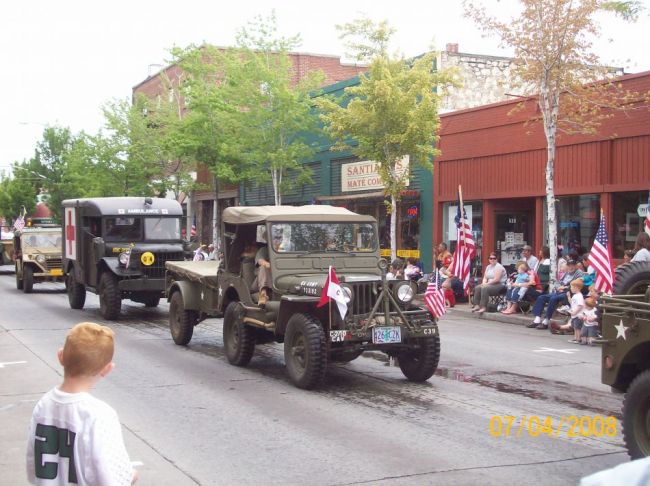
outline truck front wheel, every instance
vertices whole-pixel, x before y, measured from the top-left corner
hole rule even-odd
[[[23,293],[31,293],[33,289],[34,279],[33,272],[33,268],[29,265],[23,267]]]
[[[401,371],[409,381],[418,382],[423,382],[429,379],[435,372],[437,368],[440,355],[440,341],[439,336],[420,337],[414,340],[418,347],[415,349],[411,349],[403,351],[398,354],[398,360]]]
[[[67,274],[66,281],[66,289],[68,296],[69,304],[72,309],[83,309],[85,302],[86,297],[86,293],[85,286],[82,284],[77,282],[74,273],[74,269],[71,269],[70,273]]]
[[[106,320],[115,320],[118,318],[121,308],[121,297],[119,291],[117,278],[110,272],[106,271],[101,275],[99,287],[100,313]]]
[[[171,336],[176,345],[187,345],[190,341],[193,335],[193,329],[198,320],[198,313],[193,310],[189,310],[185,309],[182,295],[180,291],[175,291],[172,295],[170,302],[170,314],[169,319]]]
[[[285,366],[292,381],[298,388],[311,389],[317,386],[323,381],[327,368],[327,356],[325,336],[323,328],[319,320],[309,314],[294,314],[287,323],[284,345]]]
[[[224,316],[223,323],[223,336],[225,352],[227,358],[230,363],[237,366],[246,366],[253,357],[256,340],[256,334],[254,328],[245,324],[243,321],[244,311],[239,302],[234,301],[227,306]]]
[[[650,455],[650,370],[646,370],[638,375],[632,382],[629,387],[625,396],[623,406],[623,437],[631,459],[639,459]]]

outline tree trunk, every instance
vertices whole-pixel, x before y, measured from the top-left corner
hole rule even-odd
[[[214,175],[214,192],[215,198],[213,210],[213,235],[212,233],[213,242],[211,242],[215,245],[215,249],[220,250],[219,232],[220,216],[218,213],[219,205],[219,183],[218,178]]]
[[[391,258],[391,261],[394,261],[397,257],[397,248],[396,233],[397,207],[397,203],[395,195],[391,195],[391,209],[390,232]]]

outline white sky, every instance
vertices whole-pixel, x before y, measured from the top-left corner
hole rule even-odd
[[[281,33],[287,35],[301,33],[303,41],[300,51],[325,54],[344,55],[334,27],[364,13],[376,20],[387,19],[397,30],[394,45],[407,55],[417,55],[429,49],[434,41],[437,48],[443,48],[447,42],[458,42],[461,52],[501,55],[509,54],[500,50],[496,39],[484,39],[468,19],[463,18],[460,0],[332,0],[319,2],[291,0],[239,0],[231,3],[212,0],[115,0],[101,3],[95,0],[23,0],[19,2],[4,2],[0,10],[0,42],[5,69],[0,81],[3,100],[0,121],[0,171],[7,170],[12,162],[30,157],[45,125],[69,126],[74,133],[83,130],[94,134],[102,124],[101,105],[110,99],[130,97],[132,87],[147,77],[149,64],[164,64],[170,47],[206,42],[219,45],[233,44],[235,31],[256,15],[266,15],[275,8]],[[608,17],[603,26],[603,35],[595,50],[605,62],[626,68],[626,72],[650,71],[650,57],[646,51],[650,43],[650,16],[647,10],[635,25]],[[517,3],[513,0],[501,0],[497,8],[508,12]],[[650,0],[644,0],[649,10]]]

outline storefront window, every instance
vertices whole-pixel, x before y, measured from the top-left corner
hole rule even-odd
[[[483,219],[483,202],[467,202],[464,204],[466,213],[471,225],[477,248],[477,255],[476,262],[481,262],[481,252],[483,245],[483,233],[482,229]],[[458,204],[454,203],[446,203],[443,207],[443,240],[453,254],[456,246],[456,226],[454,221],[457,211]],[[434,242],[435,245],[440,242]]]
[[[420,204],[416,201],[405,201],[400,202],[400,212],[399,219],[401,243],[400,248],[407,250],[417,250],[419,247],[419,224]]]
[[[640,192],[617,193],[613,194],[613,206],[614,216],[613,220],[614,238],[612,252],[614,258],[623,258],[624,251],[633,249],[635,241],[639,233],[644,231],[644,222],[645,214],[644,209],[648,202],[648,191],[638,191]],[[640,217],[639,212],[644,215]]]
[[[599,225],[600,199],[598,195],[582,195],[578,196],[560,197],[556,205],[558,240],[558,245],[563,245],[563,255],[567,255],[574,250],[580,255],[589,250],[592,244]]]
[[[532,233],[531,222],[533,218],[533,214],[529,211],[510,211],[506,213],[499,212],[495,214],[496,226],[496,243],[495,247],[500,263],[506,267],[509,272],[515,271],[514,265],[521,260],[523,247],[532,244]]]

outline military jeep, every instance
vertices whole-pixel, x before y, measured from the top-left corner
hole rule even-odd
[[[0,265],[13,265],[14,261],[14,254],[13,233],[2,230],[0,233]]]
[[[223,337],[226,357],[232,365],[246,366],[252,359],[256,345],[271,342],[284,343],[285,364],[290,378],[297,387],[308,389],[318,386],[324,378],[329,362],[348,362],[369,350],[380,351],[397,359],[402,372],[409,380],[419,382],[427,380],[434,374],[439,361],[440,343],[437,323],[425,307],[415,304],[413,300],[417,291],[414,283],[409,281],[386,281],[387,262],[379,257],[377,224],[374,218],[353,213],[343,208],[313,205],[301,207],[279,206],[249,207],[231,207],[224,210],[222,218],[222,247],[225,255],[223,262],[167,262],[167,296],[170,303],[170,330],[175,344],[184,345],[190,343],[194,326],[207,317],[223,315]],[[260,306],[258,289],[255,285],[257,258],[246,251],[252,245],[267,245],[272,281],[271,295],[264,306]],[[330,266],[336,271],[347,309],[343,319],[336,302],[318,306]]]
[[[32,227],[16,231],[13,238],[16,284],[16,288],[26,293],[31,293],[34,284],[49,281],[63,281],[62,260],[62,240],[60,227],[54,227],[44,228]]]
[[[120,313],[122,299],[129,299],[149,307],[157,307],[165,289],[165,263],[169,260],[183,260],[183,242],[181,238],[181,226],[182,208],[176,200],[142,197],[110,197],[106,198],[72,199],[63,201],[64,220],[63,235],[64,252],[63,265],[70,308],[81,309],[85,306],[86,290],[99,294],[101,316],[108,320],[117,319]]]
[[[623,434],[630,458],[636,459],[650,455],[650,262],[630,262],[617,268],[613,297],[603,297],[599,303],[599,308],[602,312],[602,382],[612,387],[613,391],[624,392],[625,396],[623,404]]]

